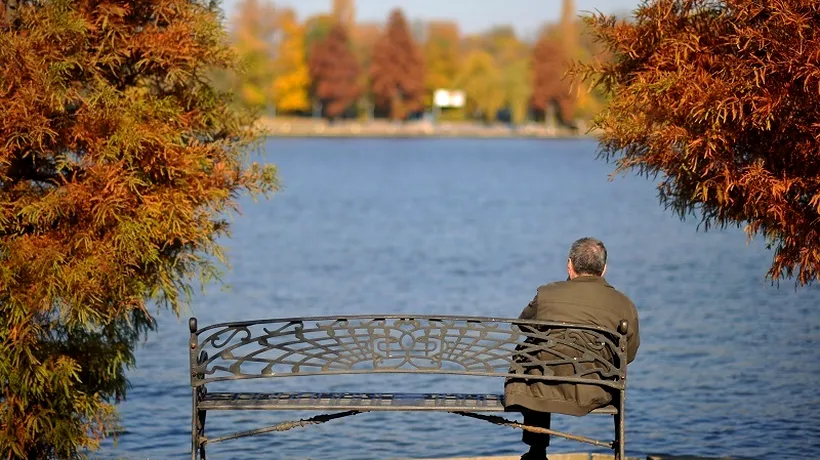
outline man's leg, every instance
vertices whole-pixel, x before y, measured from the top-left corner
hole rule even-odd
[[[549,445],[549,435],[527,431],[524,431],[522,437],[523,442],[531,447],[529,452],[522,458],[528,460],[546,459],[546,450]],[[530,411],[524,411],[524,425],[550,429],[551,414],[542,412]]]

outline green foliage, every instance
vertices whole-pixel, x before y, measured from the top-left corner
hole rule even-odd
[[[319,14],[308,18],[305,22],[305,47],[306,55],[309,59],[315,46],[325,40],[329,34],[334,23],[333,21],[333,17],[327,14]]]
[[[179,313],[189,299],[194,279],[204,283],[218,276],[218,261],[225,261],[215,238],[228,233],[227,213],[236,210],[236,199],[243,193],[266,194],[276,189],[275,168],[248,164],[245,153],[255,140],[248,115],[234,110],[231,95],[215,90],[210,79],[214,72],[230,71],[236,64],[213,3],[179,0],[145,2],[52,0],[21,8],[19,22],[0,29],[0,97],[5,107],[0,123],[0,383],[0,458],[76,458],[82,450],[97,448],[100,440],[117,426],[113,404],[126,396],[125,368],[134,365],[133,349],[138,339],[156,326],[147,305],[157,305]]]
[[[457,24],[449,22],[430,22],[427,28],[427,38],[422,49],[425,61],[426,77],[426,87],[429,97],[438,89],[450,89],[459,69],[459,58],[460,34]]]
[[[464,89],[468,99],[467,108],[473,112],[480,113],[482,118],[488,121],[494,121],[497,113],[503,106],[505,97],[503,76],[493,58],[490,54],[482,50],[476,50],[465,58],[461,71],[455,81],[455,86]]]
[[[529,61],[525,59],[519,59],[519,60],[505,66],[503,70],[504,89],[506,104],[512,115],[513,122],[518,123],[523,122],[526,118],[529,107],[529,101],[531,96],[530,73]]]
[[[233,21],[233,32],[232,41],[237,54],[241,61],[238,92],[244,106],[257,110],[262,110],[274,104],[272,86],[275,50],[274,38],[279,31],[278,16],[276,11],[272,4],[265,0],[243,0],[237,7],[237,14]]]

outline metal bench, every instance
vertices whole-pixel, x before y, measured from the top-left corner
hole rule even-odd
[[[369,411],[442,411],[485,420],[493,423],[612,448],[617,459],[624,459],[624,419],[626,376],[626,336],[628,324],[622,320],[617,332],[590,326],[551,322],[475,317],[386,315],[382,316],[308,317],[224,323],[199,328],[195,317],[190,319],[190,371],[192,390],[192,460],[204,459],[207,445],[232,439],[316,424]],[[445,374],[597,385],[607,388],[613,395],[613,404],[591,412],[614,416],[615,440],[608,442],[523,424],[486,414],[506,411],[503,394],[488,394],[325,392],[207,392],[206,384],[225,381],[306,376],[374,373]],[[337,411],[333,413],[209,439],[204,432],[207,411],[264,410]],[[575,374],[555,376],[552,367],[570,364]],[[531,375],[527,372],[534,369],[541,371]]]

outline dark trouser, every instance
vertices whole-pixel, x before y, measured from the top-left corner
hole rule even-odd
[[[551,415],[550,413],[531,411],[524,411],[524,425],[550,429]],[[547,434],[536,433],[524,430],[522,438],[524,443],[535,449],[546,449],[549,445],[549,435]]]

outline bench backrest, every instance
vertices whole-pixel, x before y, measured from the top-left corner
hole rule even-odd
[[[190,340],[192,385],[199,386],[212,382],[228,380],[315,375],[386,373],[427,373],[501,377],[592,384],[619,389],[624,388],[626,375],[626,325],[622,323],[620,332],[591,326],[526,320],[448,316],[388,315],[384,316],[312,317],[275,319],[218,324],[198,329],[196,318],[190,320],[191,336]]]

